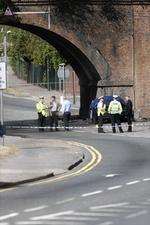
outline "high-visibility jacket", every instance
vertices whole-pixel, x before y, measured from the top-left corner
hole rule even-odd
[[[36,105],[37,112],[42,114],[44,117],[48,117],[48,108],[46,104],[41,102],[40,100]]]
[[[116,100],[114,100],[110,102],[108,109],[108,113],[113,114],[121,114],[122,112],[122,106],[120,102]]]
[[[97,112],[98,116],[103,115],[105,114],[106,110],[106,105],[102,103],[99,102],[97,106]]]

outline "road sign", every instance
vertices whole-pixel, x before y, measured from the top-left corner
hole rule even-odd
[[[0,90],[2,90],[6,89],[6,63],[4,62],[0,62]]]
[[[7,16],[13,16],[13,12],[11,11],[10,7],[7,7],[5,12],[4,15]]]
[[[57,72],[58,78],[64,80],[64,79],[68,79],[70,74],[70,71],[68,67],[66,66],[67,67],[61,66],[59,66],[59,68]]]

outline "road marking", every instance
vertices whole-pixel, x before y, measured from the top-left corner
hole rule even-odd
[[[108,178],[112,178],[116,176],[119,176],[119,174],[108,174],[104,177]]]
[[[127,205],[129,206],[124,206],[124,208],[131,209],[139,209],[145,207],[141,205],[142,206],[134,205]]]
[[[72,201],[76,199],[74,198],[71,198],[61,201],[56,202],[57,205],[67,203]]]
[[[25,209],[24,212],[31,212],[41,210],[47,208],[49,206],[44,206],[46,205],[42,206],[41,206],[34,208]]]
[[[0,217],[0,221],[8,219],[19,215],[19,213],[10,213],[12,214],[5,215]]]
[[[43,221],[18,221],[20,222],[16,222],[15,224],[20,225],[43,225]]]
[[[78,216],[93,217],[117,217],[117,215],[113,213],[92,213],[88,212],[90,213],[83,212],[79,213],[81,212],[77,212],[73,213],[73,215]]]
[[[126,185],[130,185],[135,184],[140,182],[140,180],[136,180],[131,182],[126,183]]]
[[[122,185],[120,185],[116,186],[107,188],[107,190],[113,190],[117,189],[122,188]]]
[[[111,221],[107,221],[109,222],[105,222],[98,225],[110,225],[115,224]]]
[[[102,156],[100,152],[92,146],[91,146],[76,142],[68,142],[72,144],[86,149],[90,154],[92,159],[91,160],[91,161],[81,168],[75,172],[71,173],[56,177],[57,178],[52,178],[45,180],[37,182],[30,183],[25,186],[33,186],[48,183],[57,182],[55,181],[66,180],[64,179],[69,178],[74,176],[78,176],[88,172],[95,168],[102,160]],[[17,187],[13,188],[9,188],[0,190],[0,192],[3,192],[13,190],[17,188]]]
[[[142,180],[144,181],[150,181],[150,178],[146,178],[144,179]]]
[[[70,216],[69,216],[61,216],[63,217],[58,218],[60,217],[52,218],[52,220],[60,220],[63,221],[61,220],[70,221],[96,221],[99,219],[97,218],[82,217]]]
[[[78,176],[92,170],[95,167],[101,162],[102,158],[102,157],[101,153],[92,146],[90,146],[76,142],[70,142],[73,144],[79,147],[83,147],[84,148],[90,153],[92,158],[90,162],[83,167],[77,171],[72,173],[57,177],[58,178],[52,178],[49,180],[48,180],[37,182],[32,183],[28,184],[28,186],[32,186],[48,183],[55,182],[61,180],[63,180],[70,177],[77,176]]]
[[[127,216],[126,215],[126,219],[130,219],[135,218],[139,216],[144,215],[148,213],[147,210],[142,210],[144,211],[141,211],[137,213],[131,214]]]
[[[85,197],[94,195],[99,194],[104,192],[102,190],[98,190],[98,191],[88,193],[82,194],[82,197]]]
[[[124,203],[119,203],[113,204],[103,205],[90,207],[90,210],[99,210],[108,208],[112,208],[115,207],[113,208],[118,207],[124,207],[129,205],[129,203],[127,202],[122,202]]]
[[[44,215],[36,217],[29,218],[32,220],[42,220],[53,219],[59,216],[68,215],[72,214],[74,211],[63,211],[65,212],[61,212],[52,214]]]
[[[123,209],[113,208],[106,208],[107,209],[92,210],[95,211],[102,212],[106,212],[119,213],[124,213],[128,210],[127,209]]]
[[[41,221],[21,221],[14,223],[17,225],[47,225],[45,224],[52,225],[70,225],[70,221],[43,221],[45,222]],[[80,221],[76,222],[74,220],[74,225],[77,223],[77,225],[85,225],[85,223],[79,222]]]
[[[0,224],[1,225],[9,225],[9,223],[3,222],[1,223]]]

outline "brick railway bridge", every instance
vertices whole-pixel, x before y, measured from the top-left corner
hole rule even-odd
[[[133,0],[101,0],[97,1],[91,0],[69,0],[48,0],[7,0],[5,1],[12,11],[14,15],[0,15],[0,24],[14,26],[31,32],[39,36],[48,42],[64,55],[65,58],[69,60],[79,79],[81,100],[80,114],[84,117],[88,116],[89,103],[97,94],[102,95],[117,94],[122,96],[126,95],[130,95],[134,102],[135,114],[137,118],[150,118],[150,28],[150,0],[144,0],[139,1]]]

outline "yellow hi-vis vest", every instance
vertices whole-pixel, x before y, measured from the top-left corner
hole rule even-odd
[[[48,108],[46,104],[41,102],[42,101],[38,102],[36,105],[36,108],[38,113],[43,113],[41,114],[45,117],[48,117]]]
[[[122,107],[120,102],[116,100],[114,100],[110,102],[108,109],[108,113],[113,114],[121,114],[122,112]]]
[[[98,116],[103,115],[104,115],[106,111],[106,107],[105,103],[102,107],[98,107],[97,110],[97,112]]]

